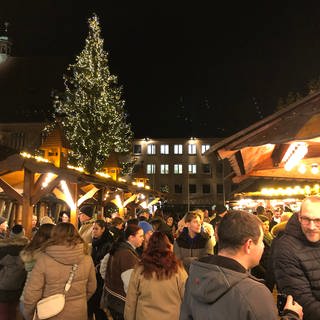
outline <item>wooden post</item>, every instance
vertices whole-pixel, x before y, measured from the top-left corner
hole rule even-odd
[[[74,203],[77,204],[78,196],[78,187],[77,183],[67,183],[68,187],[72,197]],[[76,205],[74,208],[70,208],[70,221],[78,230],[78,210]]]
[[[25,168],[24,169],[24,177],[23,188],[23,192],[22,207],[23,205],[22,214],[22,220],[24,228],[25,228],[26,236],[30,238],[32,237],[32,221],[33,207],[31,204],[31,198],[34,182],[34,173],[29,170]]]

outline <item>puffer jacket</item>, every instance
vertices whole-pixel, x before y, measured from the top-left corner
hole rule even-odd
[[[0,302],[15,302],[19,301],[20,296],[22,292],[26,277],[26,272],[22,261],[19,255],[20,251],[28,244],[28,239],[23,237],[23,238],[8,239],[4,239],[0,240]]]
[[[298,215],[294,214],[288,222],[283,236],[277,242],[274,248],[272,257],[273,261],[273,267],[278,291],[292,295],[294,299],[303,307],[304,317],[305,320],[320,320],[320,241],[315,243],[309,242],[303,233],[298,219]]]
[[[194,261],[191,265],[188,279],[186,285],[185,293],[181,308],[180,320],[226,320],[224,319],[233,320],[243,319],[250,320],[279,320],[273,297],[267,287],[247,272],[244,267],[235,260],[220,256],[209,256],[198,261]],[[287,319],[298,320],[299,316],[286,310],[287,314],[280,319],[284,320]]]
[[[56,294],[64,292],[65,285],[68,280],[73,264],[78,264],[70,289],[66,295],[66,302],[63,311],[50,319],[87,320],[87,301],[92,295],[96,289],[96,279],[94,266],[91,256],[84,254],[84,244],[79,244],[74,246],[58,245],[53,245],[46,248],[45,252],[39,256],[27,282],[24,293],[24,315],[26,320],[32,319],[35,311],[36,303],[41,299]]]

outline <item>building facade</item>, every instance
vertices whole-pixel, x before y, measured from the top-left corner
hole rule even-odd
[[[149,184],[151,188],[168,194],[167,201],[167,205],[180,206],[185,209],[204,208],[210,208],[219,201],[223,201],[223,181],[222,177],[223,173],[222,163],[213,155],[206,156],[205,153],[219,139],[215,138],[205,138],[177,139],[173,138],[161,139],[154,139],[147,138],[143,139],[136,139],[133,143],[133,154],[136,160],[136,168],[142,165],[149,180]]]

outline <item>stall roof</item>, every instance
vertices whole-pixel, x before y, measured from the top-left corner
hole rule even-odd
[[[239,182],[250,177],[271,177],[319,180],[318,176],[307,171],[304,175],[295,171],[286,172],[281,161],[282,157],[292,142],[307,142],[309,147],[308,153],[303,160],[304,164],[309,167],[314,163],[320,163],[320,92],[318,91],[286,107],[258,122],[219,142],[211,147],[207,152],[207,155],[215,151],[221,159],[228,159],[236,175],[233,182]]]

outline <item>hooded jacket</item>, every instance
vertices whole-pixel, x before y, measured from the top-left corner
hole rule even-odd
[[[246,271],[244,267],[235,260],[220,256],[210,256],[193,262],[190,267],[189,277],[187,281],[184,299],[181,307],[180,320],[189,320],[193,319],[206,320],[233,320],[244,319],[249,320],[253,319],[258,320],[275,320],[279,318],[272,294],[264,285]],[[299,319],[298,315],[289,313],[289,316],[285,316],[280,319]]]
[[[303,307],[304,317],[305,320],[320,320],[320,241],[314,243],[307,240],[303,233],[298,219],[298,215],[294,214],[288,222],[283,236],[277,242],[272,255],[274,272],[278,291],[292,295],[294,299]]]
[[[39,256],[33,269],[31,272],[29,280],[26,285],[24,299],[24,315],[26,320],[32,319],[37,302],[41,299],[56,294],[64,292],[65,285],[68,280],[73,264],[79,264],[74,276],[70,289],[66,294],[66,301],[65,306],[61,313],[49,319],[87,320],[87,301],[96,289],[96,277],[93,262],[91,257],[84,254],[84,244],[78,244],[74,246],[58,245],[53,245],[46,248],[45,252]]]

